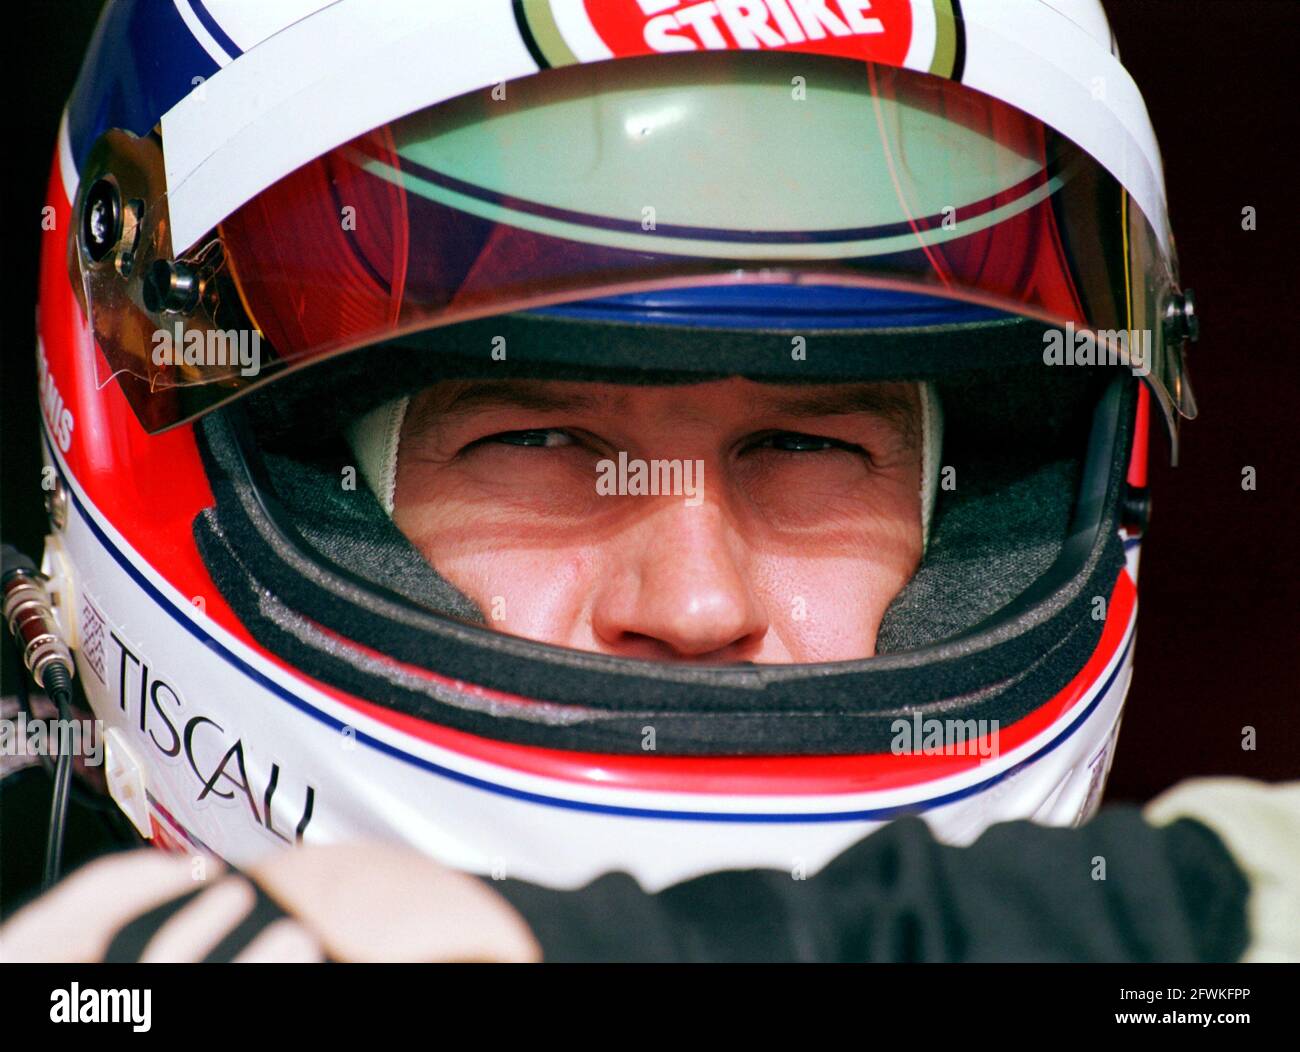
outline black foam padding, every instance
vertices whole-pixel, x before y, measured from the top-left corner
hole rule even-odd
[[[480,624],[487,621],[476,605],[435,570],[388,517],[365,483],[357,477],[351,453],[337,435],[317,442],[310,455],[266,454],[263,459],[270,481],[286,509],[291,509],[294,526],[309,545],[335,562],[437,613]]]
[[[1085,432],[1106,378],[1076,376],[1068,370],[971,371],[935,385],[944,412],[943,466],[952,472],[941,483],[931,524],[930,542],[919,570],[887,609],[878,634],[877,652],[883,654],[931,644],[973,628],[1007,604],[1048,571],[1061,554],[1076,502]]]
[[[940,712],[945,718],[998,720],[1003,727],[1020,719],[1064,687],[1093,653],[1104,624],[1091,616],[1094,596],[1109,596],[1124,559],[1117,531],[1132,400],[1117,415],[1118,434],[1102,471],[1105,511],[1076,562],[1040,573],[1033,584],[1042,597],[1004,622],[924,646],[861,661],[810,665],[705,667],[629,660],[547,646],[434,615],[389,586],[374,584],[313,546],[278,497],[268,492],[272,472],[259,465],[237,408],[214,414],[200,425],[200,443],[218,504],[194,523],[197,541],[218,586],[259,642],[304,671],[378,704],[486,737],[552,747],[639,754],[647,725],[655,727],[656,751],[661,756],[887,752],[897,717]],[[1059,517],[1064,448],[1080,449],[1080,438],[1062,422],[1043,431],[1036,466],[1019,476],[1029,488],[1058,495],[1045,500]],[[938,532],[979,519],[977,463],[964,491],[960,473],[956,494],[969,504],[964,515],[944,513]],[[529,704],[456,689],[455,680],[536,702]],[[427,676],[350,647],[348,640],[435,675]],[[934,620],[891,632],[922,636],[944,630]],[[999,428],[985,419],[983,440],[993,449]],[[1037,411],[1044,423],[1058,412],[1046,402]],[[999,531],[986,523],[981,535],[995,538]],[[979,574],[978,558],[962,571]],[[991,503],[999,488],[986,480]]]

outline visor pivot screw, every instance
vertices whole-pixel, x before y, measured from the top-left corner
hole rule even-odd
[[[1168,337],[1175,342],[1186,340],[1193,342],[1198,341],[1200,324],[1196,308],[1196,299],[1193,290],[1186,289],[1172,297],[1166,311],[1166,332]]]
[[[143,283],[142,296],[146,309],[152,313],[190,313],[197,306],[201,291],[201,284],[195,270],[181,261],[157,260],[150,267]]]
[[[84,250],[92,262],[97,263],[104,259],[117,244],[121,236],[122,212],[120,196],[114,182],[108,178],[102,178],[92,185],[87,194],[82,207],[81,239]]]

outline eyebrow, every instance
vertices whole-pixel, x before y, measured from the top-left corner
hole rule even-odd
[[[413,430],[421,430],[437,422],[444,422],[449,418],[462,417],[482,409],[513,408],[545,412],[592,412],[608,408],[617,408],[623,399],[572,391],[559,391],[543,382],[515,381],[504,383],[500,381],[465,381],[440,397],[427,400],[420,406],[412,423]]]

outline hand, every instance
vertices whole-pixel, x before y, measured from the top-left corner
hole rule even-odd
[[[76,962],[121,959],[161,962],[233,961],[462,961],[527,962],[541,960],[541,950],[520,915],[483,880],[441,865],[412,850],[377,843],[303,847],[276,852],[238,873],[209,858],[169,855],[149,849],[113,855],[86,865],[16,913],[0,930],[0,961]],[[259,919],[232,944],[229,937],[253,914]]]

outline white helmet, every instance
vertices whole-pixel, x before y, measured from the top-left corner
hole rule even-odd
[[[1140,93],[1117,59],[1100,4],[1083,0],[453,0],[256,5],[185,0],[109,4],[68,108],[49,195],[60,221],[45,246],[39,323],[46,454],[60,481],[46,561],[87,701],[108,729],[107,787],[147,838],[241,863],[286,843],[376,837],[405,842],[458,867],[564,886],[623,869],[651,888],[717,868],[818,866],[892,816],[917,811],[956,843],[1008,818],[1075,823],[1095,808],[1109,765],[1131,669],[1150,395],[1168,426],[1195,413],[1181,359],[1195,316],[1178,283],[1159,156]],[[924,560],[885,614],[875,658],[817,664],[698,666],[580,652],[494,631],[481,609],[419,556],[368,490],[337,485],[354,456],[342,437],[356,420],[441,379],[507,375],[657,384],[735,376],[785,382],[920,381],[945,407],[942,468]]]

